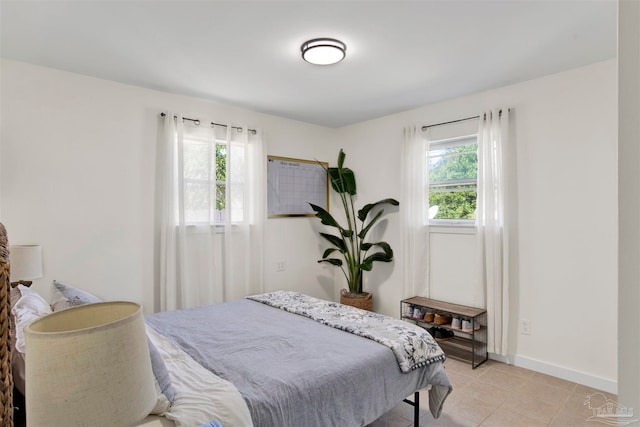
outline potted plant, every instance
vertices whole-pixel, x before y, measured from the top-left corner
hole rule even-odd
[[[354,204],[354,197],[357,193],[355,176],[353,171],[344,167],[345,153],[341,148],[338,156],[337,167],[331,167],[327,169],[331,185],[340,197],[346,220],[346,226],[341,225],[328,211],[319,206],[309,203],[315,214],[323,224],[337,229],[337,234],[321,233],[319,234],[333,246],[325,250],[319,263],[325,262],[340,267],[347,281],[348,288],[341,291],[341,303],[351,305],[369,310],[373,309],[371,293],[363,292],[363,271],[371,271],[374,262],[391,262],[393,258],[393,252],[389,244],[385,242],[367,242],[366,237],[368,233],[384,213],[383,209],[373,211],[378,206],[388,204],[395,206],[400,205],[397,200],[389,198],[364,206],[356,214]]]

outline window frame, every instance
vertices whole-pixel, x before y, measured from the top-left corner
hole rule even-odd
[[[198,178],[183,178],[183,190],[186,196],[186,189],[188,184],[193,184],[208,185],[209,188],[213,188],[213,192],[215,196],[210,202],[213,205],[209,207],[209,211],[214,213],[213,222],[211,219],[204,221],[197,221],[187,220],[187,213],[185,209],[185,226],[195,228],[205,226],[211,226],[217,229],[222,230],[226,223],[225,219],[219,222],[214,214],[219,211],[215,208],[218,202],[218,187],[221,186],[225,189],[225,204],[226,206],[228,194],[227,188],[230,184],[229,179],[229,161],[230,141],[228,140],[213,136],[212,138],[203,138],[192,135],[184,134],[183,145],[192,144],[207,144],[208,148],[214,154],[206,161],[214,163],[217,159],[217,146],[223,146],[226,148],[225,153],[225,180],[219,180],[217,164],[209,167],[210,175],[208,179]],[[237,221],[230,221],[232,225],[242,223],[244,219]],[[230,210],[224,209],[223,214],[231,214]],[[184,151],[182,155],[183,168],[185,167],[184,160]],[[210,173],[213,172],[213,177]]]
[[[427,217],[427,224],[431,227],[433,232],[446,232],[451,233],[474,234],[477,228],[477,218],[469,219],[432,219]],[[428,176],[430,172],[429,162],[432,157],[430,154],[438,146],[447,146],[452,147],[470,145],[476,145],[476,154],[478,154],[478,133],[472,133],[448,138],[444,138],[433,140],[427,140],[426,152],[426,171]],[[431,207],[430,200],[432,182],[428,179],[427,192],[427,210]],[[476,171],[475,187],[476,197],[476,207],[477,209],[478,186],[478,176]],[[469,184],[471,180],[460,180],[459,182]],[[475,141],[471,144],[463,142],[471,140]],[[478,158],[476,156],[476,166]],[[441,181],[440,183],[447,181]]]

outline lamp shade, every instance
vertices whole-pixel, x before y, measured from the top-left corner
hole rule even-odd
[[[114,426],[129,426],[138,423],[146,417],[153,408],[156,400],[154,381],[141,306],[131,302],[104,302],[76,307],[53,313],[35,321],[25,328],[26,342],[26,411],[29,427]]]
[[[13,282],[21,280],[30,280],[43,277],[42,260],[42,249],[40,245],[13,245],[9,247],[10,259],[10,280]]]

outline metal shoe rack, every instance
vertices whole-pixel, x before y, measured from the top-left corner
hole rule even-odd
[[[473,369],[488,360],[487,341],[487,310],[415,296],[401,301],[400,308],[401,318],[414,323],[423,328],[428,329],[434,326],[452,331],[455,335],[450,339],[437,342],[448,357],[464,361],[470,363]],[[472,328],[466,331],[452,327],[451,323],[443,324],[435,324],[434,322],[425,320],[424,317],[418,318],[408,316],[409,307],[419,307],[423,313],[428,312],[455,317],[471,322]]]

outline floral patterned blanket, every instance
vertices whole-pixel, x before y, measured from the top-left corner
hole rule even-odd
[[[250,296],[246,298],[262,303],[296,314],[309,318],[323,324],[363,337],[373,340],[392,349],[402,372],[407,373],[417,368],[437,362],[445,360],[445,354],[427,331],[410,323],[383,315],[340,304],[311,297],[300,293],[288,291],[276,291],[263,294]]]

